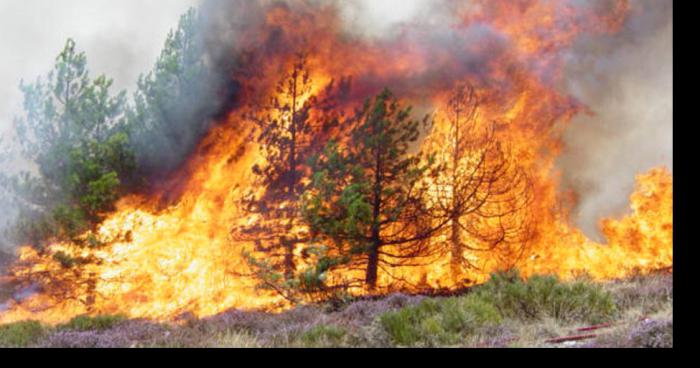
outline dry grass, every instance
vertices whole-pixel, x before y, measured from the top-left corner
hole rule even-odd
[[[227,331],[225,332],[216,334],[206,345],[213,348],[260,348],[264,347],[263,343],[259,341],[256,337],[244,332],[232,331]]]

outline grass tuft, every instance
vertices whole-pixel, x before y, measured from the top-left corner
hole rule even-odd
[[[466,337],[475,332],[478,328],[488,325],[495,325],[501,321],[501,317],[498,311],[491,305],[470,297],[462,297],[460,298],[434,299],[427,299],[415,306],[404,308],[398,311],[385,313],[380,316],[380,322],[395,344],[402,346],[445,346],[460,345]]]
[[[61,330],[86,331],[100,331],[109,330],[117,324],[126,320],[126,316],[120,315],[104,315],[102,316],[79,316],[74,318],[67,323],[57,327]]]
[[[541,320],[548,317],[559,321],[566,322],[603,323],[613,319],[617,309],[612,295],[600,286],[587,280],[579,280],[571,282],[562,282],[555,276],[547,276],[537,275],[530,278],[526,281],[522,279],[517,271],[493,274],[491,280],[476,290],[473,296],[496,307],[503,317],[524,320]]]
[[[7,348],[19,348],[26,347],[35,343],[47,333],[47,329],[40,323],[35,321],[24,321],[26,322],[21,322],[10,324],[0,326],[0,347]]]
[[[337,326],[320,324],[308,330],[301,335],[300,339],[304,346],[309,347],[322,347],[339,346],[347,333],[346,330]]]

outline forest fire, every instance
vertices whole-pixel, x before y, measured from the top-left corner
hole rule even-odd
[[[379,230],[375,281],[366,270],[372,254],[331,268],[322,276],[328,285],[356,294],[462,288],[486,281],[492,272],[516,267],[526,276],[550,272],[566,279],[586,274],[599,281],[673,267],[673,185],[671,172],[663,167],[639,174],[627,216],[600,221],[606,243],[594,242],[572,224],[570,196],[560,191],[556,161],[563,150],[562,133],[573,117],[590,110],[560,88],[566,52],[581,37],[605,37],[618,31],[637,10],[626,0],[603,2],[598,8],[565,1],[498,1],[474,1],[455,6],[460,21],[445,28],[445,42],[419,25],[405,24],[399,36],[386,40],[348,35],[341,27],[337,8],[292,1],[292,5],[249,5],[261,18],[239,30],[236,48],[243,51],[228,76],[242,87],[232,110],[212,127],[185,165],[154,193],[124,197],[98,228],[82,237],[89,247],[59,241],[40,251],[30,246],[23,247],[9,277],[20,288],[36,287],[38,292],[14,300],[0,316],[1,323],[30,319],[58,324],[80,314],[125,314],[131,317],[170,321],[186,313],[205,318],[233,308],[276,311],[291,307],[293,300],[274,288],[261,288],[249,258],[268,259],[288,274],[300,274],[319,259],[310,247],[331,238],[288,213],[299,212],[301,197],[313,194],[313,171],[305,162],[324,151],[324,145],[334,140],[343,150],[353,150],[353,131],[364,121],[360,112],[364,101],[388,87],[403,106],[414,106],[413,119],[428,112],[430,122],[406,151],[409,156],[421,150],[420,163],[435,162],[437,169],[424,171],[407,192],[422,194],[419,208]],[[267,163],[278,157],[291,157],[291,174],[274,172]],[[279,150],[291,142],[298,142],[291,154]],[[269,188],[280,182],[291,183],[277,192]],[[270,250],[267,241],[280,242],[283,246]]]

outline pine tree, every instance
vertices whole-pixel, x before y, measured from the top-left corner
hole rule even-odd
[[[313,111],[319,112],[329,103],[330,98],[319,98],[312,93],[313,84],[305,53],[296,54],[289,70],[276,85],[275,93],[264,106],[256,106],[249,117],[258,126],[258,141],[264,162],[253,167],[256,179],[255,188],[262,188],[262,192],[252,193],[244,200],[244,206],[249,215],[256,217],[253,225],[240,227],[233,231],[237,239],[255,242],[257,253],[263,253],[260,257],[247,254],[250,264],[263,285],[280,291],[284,290],[294,278],[297,271],[295,252],[301,244],[310,240],[300,210],[300,196],[304,192],[309,176],[305,163],[310,155],[318,146],[317,138],[324,130],[325,121],[311,118]],[[333,89],[331,84],[326,91]]]
[[[44,81],[40,79],[29,85],[22,83],[21,88],[24,93],[25,115],[15,120],[23,158],[36,164],[38,173],[24,172],[13,178],[13,186],[27,215],[28,228],[19,228],[20,240],[34,240],[45,239],[50,236],[69,239],[89,229],[101,220],[103,214],[113,209],[114,203],[134,179],[135,161],[130,148],[124,117],[125,92],[112,96],[110,90],[113,81],[104,76],[91,79],[88,73],[86,55],[76,51],[74,40],[68,40],[63,50],[57,58],[55,68]]]
[[[316,244],[324,244],[324,256],[320,258],[324,266],[315,270],[322,279],[327,272],[339,267],[364,268],[364,283],[370,290],[377,287],[379,269],[383,266],[398,266],[431,253],[430,238],[448,222],[433,221],[431,210],[425,206],[425,198],[429,188],[423,179],[437,174],[431,160],[422,158],[420,154],[412,154],[411,149],[418,144],[422,129],[429,125],[428,117],[421,121],[411,119],[411,107],[403,108],[390,91],[386,90],[372,100],[368,100],[352,120],[354,128],[349,142],[330,143],[323,153],[314,158],[312,166],[314,171],[313,181],[304,196],[304,215],[312,230]]]
[[[218,78],[205,61],[207,55],[203,36],[201,18],[195,9],[191,8],[181,17],[177,28],[169,32],[163,48],[152,71],[140,77],[137,89],[133,97],[133,105],[128,108],[128,119],[131,141],[135,151],[140,176],[148,179],[161,178],[179,167],[195,148],[199,141],[208,131],[222,103],[230,103],[236,100],[234,96],[219,96],[220,84],[226,78]],[[238,91],[229,91],[229,95]]]
[[[113,210],[117,199],[128,191],[135,180],[135,159],[130,147],[129,137],[124,115],[125,93],[111,94],[112,80],[104,76],[90,77],[85,54],[76,50],[75,42],[69,39],[57,59],[53,72],[31,84],[20,84],[24,95],[25,114],[16,120],[17,136],[22,158],[35,165],[36,170],[22,172],[1,181],[11,190],[13,199],[20,213],[19,219],[11,228],[13,243],[31,245],[38,249],[37,256],[53,263],[58,267],[19,275],[16,279],[28,285],[39,285],[54,294],[55,300],[78,300],[86,305],[88,312],[95,302],[96,276],[86,267],[98,261],[85,249],[98,248],[104,244],[93,232],[106,213]],[[45,244],[63,240],[65,246],[62,252],[45,252]]]
[[[425,145],[435,156],[442,174],[437,176],[433,186],[435,194],[432,198],[450,220],[448,231],[451,272],[454,280],[458,282],[465,269],[479,267],[469,261],[468,256],[476,252],[487,252],[510,251],[515,248],[524,246],[531,234],[526,209],[532,198],[532,194],[529,180],[523,169],[517,165],[510,151],[497,137],[494,123],[485,122],[480,115],[480,99],[473,85],[465,84],[455,88],[445,107],[444,119],[430,135]]]

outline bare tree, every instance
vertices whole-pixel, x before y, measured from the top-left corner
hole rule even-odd
[[[454,281],[459,281],[466,269],[480,267],[468,258],[476,253],[491,252],[490,256],[511,256],[525,245],[531,234],[531,225],[526,210],[533,197],[530,179],[523,168],[519,166],[509,147],[498,139],[496,125],[492,122],[485,122],[480,114],[480,99],[476,90],[472,85],[466,84],[455,88],[447,103],[442,123],[438,124],[426,142],[429,151],[434,153],[442,172],[434,183],[433,206],[441,210],[437,212],[450,216],[450,224],[447,228],[451,271]]]

